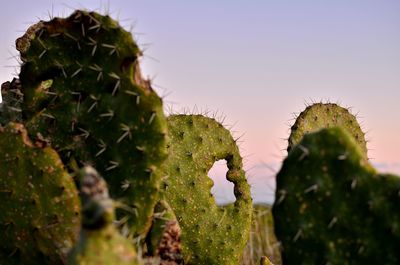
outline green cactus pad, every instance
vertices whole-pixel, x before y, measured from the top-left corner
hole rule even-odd
[[[204,117],[200,115],[174,115],[167,118],[171,141],[169,149],[169,157],[163,166],[165,174],[169,176],[165,184],[165,196],[176,216],[182,231],[181,238],[185,264],[238,264],[248,238],[251,224],[252,204],[249,187],[242,166],[242,160],[237,146],[229,131],[213,119]],[[213,182],[207,175],[216,160],[226,159],[228,168],[227,180],[234,183],[235,202],[225,207],[218,207],[211,193]]]
[[[23,99],[23,95],[21,90],[21,86],[19,80],[14,78],[11,82],[6,82],[1,85],[2,103],[0,103],[0,125],[4,126],[11,122],[22,122],[22,111],[21,106]]]
[[[318,132],[305,135],[302,141],[292,149],[277,176],[277,188],[273,211],[276,235],[283,245],[283,264],[400,264],[400,178],[394,175],[378,174],[365,157],[362,149],[352,136],[344,129],[340,127],[332,127]]]
[[[342,107],[336,104],[330,103],[322,104],[324,103],[316,103],[307,107],[297,118],[295,123],[291,128],[291,133],[289,139],[288,152],[295,145],[300,142],[303,136],[307,133],[313,132],[325,128],[340,126],[346,129],[356,140],[364,154],[367,155],[367,147],[363,131],[361,129],[356,117],[350,113],[348,109]]]
[[[17,47],[20,52],[23,63],[20,75],[24,96],[23,113],[27,120],[28,131],[34,137],[39,137],[49,142],[60,154],[65,164],[69,165],[70,159],[76,160],[79,166],[86,165],[94,165],[105,178],[109,185],[111,196],[131,207],[129,222],[132,231],[135,235],[144,233],[151,224],[150,220],[156,201],[161,178],[158,168],[167,156],[166,139],[167,127],[162,108],[162,101],[152,89],[149,82],[141,78],[138,59],[141,54],[130,33],[121,28],[116,21],[107,16],[102,16],[94,12],[76,11],[66,19],[56,18],[48,22],[41,22],[31,27],[24,36],[17,40]]]
[[[80,176],[81,180],[81,191],[83,218],[81,235],[79,241],[69,255],[68,262],[69,265],[96,265],[101,264],[124,265],[135,265],[139,264],[135,250],[132,244],[118,232],[113,223],[115,217],[113,201],[109,199],[108,194],[107,186],[105,182],[92,167],[85,167],[81,172]]]
[[[42,147],[38,144],[31,143],[23,126],[16,123],[11,123],[4,127],[0,127],[0,202],[0,237],[2,241],[0,245],[0,264],[62,264],[66,253],[70,249],[77,239],[80,225],[80,205],[77,191],[73,179],[65,170],[63,165],[56,152],[49,147]]]

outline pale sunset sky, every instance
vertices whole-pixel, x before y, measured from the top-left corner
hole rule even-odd
[[[110,13],[128,30],[132,27],[140,46],[146,51],[141,63],[144,74],[153,80],[155,88],[164,98],[166,112],[172,108],[176,113],[186,108],[196,112],[207,110],[224,120],[224,124],[233,126],[234,136],[241,136],[241,148],[252,189],[254,200],[258,202],[269,202],[273,200],[274,176],[286,154],[286,140],[294,114],[304,109],[307,103],[318,101],[340,102],[342,106],[352,107],[352,113],[358,113],[359,120],[367,134],[369,153],[372,162],[380,171],[400,174],[400,0],[337,0],[333,1],[309,0],[293,0],[289,1],[257,0],[251,1],[219,0],[186,1],[182,0],[100,1],[13,0],[0,2],[1,17],[0,72],[0,82],[10,80],[18,71],[18,62],[13,58],[17,53],[14,47],[15,39],[23,34],[29,25],[41,19],[47,20],[50,14],[57,16],[68,16],[76,7]],[[232,188],[223,179],[223,166],[220,162],[211,174],[216,184],[217,199],[221,202],[233,199]]]

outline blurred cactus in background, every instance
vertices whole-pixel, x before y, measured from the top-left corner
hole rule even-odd
[[[398,248],[400,244],[400,218],[399,214],[400,196],[400,177],[388,174],[378,174],[368,161],[364,135],[354,117],[349,114],[347,110],[332,104],[316,104],[307,108],[299,117],[292,129],[289,152],[277,177],[277,186],[273,212],[276,234],[282,245],[282,264],[399,264],[400,258]],[[321,120],[321,116],[329,122],[312,124]],[[298,134],[303,135],[300,141],[294,140]],[[319,110],[324,114],[318,115]]]

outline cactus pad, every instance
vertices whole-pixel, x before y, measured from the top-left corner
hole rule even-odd
[[[169,149],[169,157],[163,166],[165,173],[169,176],[165,184],[165,197],[173,210],[176,216],[182,231],[181,239],[185,264],[238,264],[248,238],[251,224],[252,204],[249,187],[242,166],[242,160],[237,146],[229,131],[213,119],[204,117],[200,115],[174,115],[167,118],[171,141]],[[225,207],[218,207],[211,193],[213,182],[207,175],[216,160],[226,159],[228,168],[227,180],[234,183],[235,202]]]
[[[291,133],[289,139],[288,152],[295,145],[300,142],[303,136],[307,133],[313,132],[323,128],[327,128],[336,126],[340,126],[346,129],[356,140],[364,154],[367,155],[367,148],[364,134],[355,116],[350,113],[348,109],[342,107],[336,104],[330,103],[322,104],[324,103],[317,103],[307,107],[297,118],[295,123],[291,128]]]
[[[400,178],[394,175],[378,174],[366,159],[360,146],[350,134],[341,127],[333,127],[305,135],[302,141],[291,150],[277,176],[277,186],[275,202],[273,209],[276,235],[283,245],[283,264],[400,264]]]
[[[129,221],[132,232],[139,235],[147,230],[157,197],[161,177],[157,169],[167,156],[166,141],[167,127],[162,108],[162,101],[152,89],[149,82],[141,77],[138,59],[141,53],[130,33],[121,28],[116,21],[107,16],[103,16],[93,12],[77,11],[67,18],[55,18],[48,22],[41,22],[29,28],[26,34],[17,40],[17,48],[20,52],[23,63],[21,69],[20,78],[24,94],[23,113],[27,120],[28,131],[32,137],[39,137],[49,142],[59,153],[65,164],[69,166],[71,158],[80,165],[92,165],[104,176],[109,185],[111,198],[120,199],[132,209]]]
[[[80,205],[77,191],[73,179],[65,170],[63,165],[56,152],[50,148],[31,143],[23,126],[16,123],[11,123],[4,127],[0,128],[0,199],[0,237],[2,241],[0,248],[0,264],[62,264],[66,253],[77,239],[80,222]]]
[[[81,235],[79,241],[69,255],[68,265],[95,265],[102,264],[125,265],[134,265],[139,264],[137,258],[136,253],[131,243],[118,232],[113,223],[115,217],[113,201],[109,199],[108,194],[107,185],[94,169],[90,167],[86,167],[81,170],[80,178],[81,180],[81,191],[83,218]]]

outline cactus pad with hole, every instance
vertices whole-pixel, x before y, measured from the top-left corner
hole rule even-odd
[[[167,118],[171,141],[169,149],[169,157],[163,166],[165,174],[169,176],[165,184],[165,197],[173,210],[176,216],[182,231],[181,239],[185,264],[238,264],[242,253],[249,236],[252,210],[252,201],[249,188],[242,165],[242,160],[237,146],[229,131],[213,119],[198,115],[174,115]],[[218,207],[211,192],[213,182],[207,175],[215,162],[224,158],[227,162],[228,171],[226,176],[227,180],[234,183],[235,202],[225,207]]]

